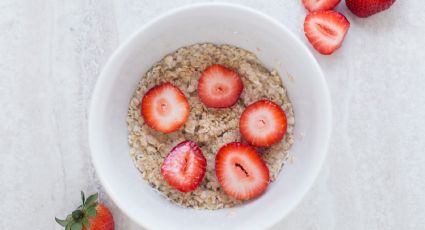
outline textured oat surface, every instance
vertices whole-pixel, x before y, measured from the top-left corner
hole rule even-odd
[[[197,44],[181,48],[164,58],[153,66],[142,78],[134,95],[129,104],[128,120],[129,142],[131,148],[130,153],[137,167],[147,181],[169,199],[178,204],[187,207],[215,209],[233,206],[241,202],[231,198],[224,193],[217,180],[214,167],[215,154],[221,146],[227,143],[241,140],[238,127],[240,115],[245,107],[255,101],[264,98],[270,99],[280,105],[287,114],[288,122],[288,129],[284,139],[279,143],[269,148],[257,149],[261,153],[270,171],[271,181],[275,180],[288,155],[288,150],[293,142],[293,132],[294,118],[292,108],[280,78],[276,71],[269,72],[261,63],[254,54],[242,49],[226,45]],[[189,117],[183,128],[171,134],[162,134],[152,129],[145,124],[140,114],[140,103],[146,91],[154,86],[166,81],[170,82],[181,89],[189,101],[191,109]],[[163,159],[174,146],[185,140],[191,140],[197,142],[207,160],[207,170],[204,180],[198,189],[189,193],[181,193],[168,185],[160,173],[160,167]],[[244,84],[244,90],[237,104],[230,108],[220,109],[214,109],[208,108],[201,103],[197,95],[197,82],[203,70],[216,62],[239,72]]]

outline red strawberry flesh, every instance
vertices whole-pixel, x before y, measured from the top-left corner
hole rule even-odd
[[[232,142],[221,147],[216,156],[216,163],[215,167],[218,180],[226,194],[240,200],[248,200],[257,197],[263,193],[268,186],[270,178],[269,175],[269,171],[265,163],[258,153],[251,146],[238,142]]]
[[[313,12],[311,11],[330,10],[334,8],[339,4],[341,0],[302,0],[303,5],[304,5],[307,10]]]
[[[243,90],[243,83],[239,75],[234,71],[223,66],[218,64],[215,64],[205,69],[203,73],[198,82],[198,94],[200,99],[202,103],[209,107],[216,108],[224,108],[229,107],[235,104],[240,96]]]
[[[165,158],[161,167],[161,173],[169,185],[182,192],[189,192],[195,190],[199,186],[203,179],[205,174],[207,162],[201,150],[195,142],[189,141],[184,141],[179,144],[172,149],[169,154]]]
[[[176,87],[170,83],[166,82],[150,89],[144,96],[142,100],[141,113],[145,121],[151,128],[164,133],[170,133],[180,128],[186,121],[189,115],[189,104],[183,93]]]
[[[352,13],[359,17],[368,17],[377,13],[385,10],[389,8],[393,5],[396,0],[346,0],[346,4],[348,8],[352,11]]]
[[[304,27],[304,31],[307,38],[314,48],[320,53],[326,55],[332,54],[335,50],[341,47],[342,43],[349,28],[350,24],[346,17],[340,13],[335,11],[317,11],[311,13],[305,18]]]
[[[113,217],[112,215],[108,208],[104,206],[105,205],[99,203],[96,207],[96,215],[94,218],[90,218],[89,221],[90,226],[90,230],[115,230]],[[86,230],[87,229],[83,226],[82,230]]]
[[[280,106],[268,100],[260,100],[248,106],[242,113],[240,120],[240,132],[246,141],[255,146],[262,147],[267,147],[272,145],[280,141],[283,137],[286,132],[287,126],[287,122],[285,113],[280,107]]]

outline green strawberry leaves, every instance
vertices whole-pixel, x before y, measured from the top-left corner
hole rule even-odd
[[[89,209],[88,208],[87,213],[88,217],[91,218],[96,216],[96,209],[94,207]]]
[[[73,223],[71,227],[71,230],[82,230],[82,223],[80,222],[75,222],[77,223]]]
[[[98,193],[96,193],[88,197],[84,205],[84,203],[83,202],[83,206],[92,206],[97,203],[98,195]]]
[[[81,191],[81,196],[83,207],[85,204],[85,196],[83,191]]]
[[[68,215],[65,220],[59,219],[55,217],[55,221],[60,225],[66,229],[64,230],[82,230],[83,226],[88,230],[90,230],[90,219],[95,217],[96,215],[96,210],[98,195],[98,193],[93,194],[91,195],[86,199],[85,200],[85,195],[81,190],[81,195],[82,205],[79,206],[76,210],[71,213],[73,214]]]
[[[55,221],[59,224],[64,227],[68,224],[69,221],[67,220],[62,220],[55,217]]]
[[[90,230],[90,225],[88,219],[89,218],[83,218],[82,223],[87,230]]]

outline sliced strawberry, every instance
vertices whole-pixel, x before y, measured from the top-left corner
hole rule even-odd
[[[239,142],[233,142],[227,144],[220,148],[216,156],[215,164],[216,176],[224,191],[230,196],[240,200],[246,200],[255,198],[262,194],[266,189],[269,183],[269,171],[264,161],[263,160],[253,147]]]
[[[317,11],[309,14],[306,16],[304,24],[304,30],[305,34],[309,41],[318,52],[322,54],[327,55],[331,54],[342,45],[342,43],[349,28],[350,24],[346,17],[340,13],[335,11]]]
[[[205,158],[200,149],[195,142],[189,141],[183,141],[172,149],[166,157],[163,162],[161,168],[161,173],[169,185],[182,192],[189,192],[195,190],[203,180],[205,174],[207,163]]]
[[[166,82],[150,89],[143,97],[141,107],[141,113],[145,121],[151,128],[164,133],[170,133],[180,128],[186,121],[189,115],[190,107],[189,109],[189,104],[184,94],[176,87],[170,83]]]
[[[286,132],[287,126],[287,121],[285,113],[280,107],[280,106],[268,100],[260,100],[248,106],[242,113],[240,118],[240,122],[239,126],[241,134],[246,141],[255,146],[262,147],[267,147],[272,145],[280,141],[283,137]]]
[[[334,8],[339,4],[341,0],[302,0],[302,2],[306,9],[311,12],[313,11],[326,10],[330,10]]]
[[[234,71],[223,66],[218,64],[215,64],[205,69],[203,73],[198,82],[198,94],[200,99],[206,106],[216,108],[224,108],[229,107],[235,104],[240,96],[243,90],[243,83],[239,75]]]
[[[368,17],[372,15],[385,10],[389,8],[396,0],[346,0],[346,4],[349,9],[357,16],[360,17]]]

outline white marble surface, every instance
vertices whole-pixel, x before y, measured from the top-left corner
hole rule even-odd
[[[53,220],[54,215],[63,216],[79,202],[80,189],[90,192],[100,191],[102,200],[110,206],[116,220],[116,229],[140,229],[111,203],[98,181],[89,157],[87,137],[87,121],[88,105],[95,82],[104,63],[117,46],[140,26],[159,14],[175,7],[195,2],[190,0],[162,1],[126,0],[0,0],[0,123],[0,229],[61,229]],[[399,0],[390,10],[365,20],[354,17],[342,3],[338,8],[350,19],[351,27],[343,47],[331,57],[315,54],[326,75],[333,102],[333,133],[327,161],[316,183],[299,207],[273,229],[425,229],[425,17],[423,13],[425,1],[411,0]],[[305,13],[298,0],[254,1],[235,0],[230,2],[242,3],[268,14],[285,24],[306,43],[302,26]]]

